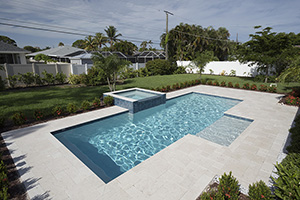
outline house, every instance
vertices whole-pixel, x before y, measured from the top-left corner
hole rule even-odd
[[[29,57],[30,62],[35,62],[34,57],[38,54],[43,54],[49,56],[50,58],[59,62],[65,62],[70,63],[70,57],[78,56],[79,55],[84,54],[87,52],[84,50],[79,48],[71,47],[73,46],[68,46],[64,45],[66,46],[61,46],[54,48],[29,54],[25,55],[28,57]]]
[[[5,64],[3,63],[12,64],[26,64],[26,56],[25,58],[26,53],[29,53],[29,51],[26,51],[26,50],[10,44],[0,41],[0,64]]]

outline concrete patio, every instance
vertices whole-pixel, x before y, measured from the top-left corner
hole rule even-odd
[[[57,140],[50,132],[125,111],[127,110],[116,106],[51,121],[33,126],[8,132],[2,134],[14,160],[23,182],[27,189],[30,198],[45,199],[156,199],[196,199],[201,192],[215,175],[221,175],[225,172],[231,171],[241,184],[246,187],[253,182],[261,180],[268,182],[269,178],[278,155],[284,145],[288,135],[288,130],[291,126],[297,111],[297,107],[278,104],[280,94],[274,94],[201,85],[173,92],[167,94],[167,99],[194,91],[202,93],[244,100],[225,113],[254,120],[246,130],[228,147],[222,146],[193,135],[187,135],[127,172],[107,184],[99,178],[75,156]]]

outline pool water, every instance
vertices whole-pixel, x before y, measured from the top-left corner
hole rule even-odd
[[[133,99],[138,100],[147,98],[156,96],[158,96],[152,93],[149,93],[137,90],[132,90],[134,91],[130,91],[118,93],[115,94],[117,95]]]
[[[224,116],[224,112],[241,102],[240,100],[219,97],[195,93],[191,93],[167,101],[166,104],[158,106],[133,114],[128,113],[128,112],[81,125],[54,133],[54,136],[59,140],[80,159],[106,183],[132,168],[140,163],[186,135],[190,134],[201,137],[199,133]],[[239,134],[232,136],[229,132],[222,135],[218,135],[218,140],[227,140],[225,145],[229,145]],[[230,120],[226,119],[227,127],[234,126],[234,124],[230,124]],[[215,137],[203,137],[206,139],[213,141]],[[207,136],[207,133],[203,135]]]

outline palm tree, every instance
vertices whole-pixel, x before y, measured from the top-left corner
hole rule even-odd
[[[108,26],[110,27],[106,27],[105,31],[107,35],[108,40],[110,44],[110,47],[112,47],[113,43],[120,40],[121,39],[118,39],[116,38],[123,35],[119,33],[118,35],[117,32],[118,32],[117,29],[113,26]]]
[[[85,50],[89,51],[93,51],[96,50],[94,42],[94,37],[91,35],[90,35],[86,37],[85,40],[85,46],[86,44]]]
[[[96,33],[93,39],[94,40],[94,44],[98,50],[101,50],[103,44],[105,45],[106,42],[107,44],[107,40],[108,42],[106,35],[105,37],[103,33]]]

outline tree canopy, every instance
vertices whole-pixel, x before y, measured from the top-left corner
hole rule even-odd
[[[201,53],[198,53],[196,57],[193,61],[194,64],[199,70],[200,77],[198,78],[201,78],[201,75],[204,71],[204,69],[207,63],[209,63],[211,61],[218,61],[218,59],[215,55],[214,57],[214,52],[210,51],[205,51]]]
[[[16,41],[6,36],[0,35],[0,41],[7,43],[12,45],[17,46],[17,45]]]
[[[110,46],[111,48],[116,41],[120,41],[121,40],[117,38],[120,36],[122,36],[122,34],[120,33],[117,34],[118,31],[117,30],[114,26],[108,26],[110,27],[106,27],[106,29],[104,31],[106,32],[108,41],[110,44]]]

